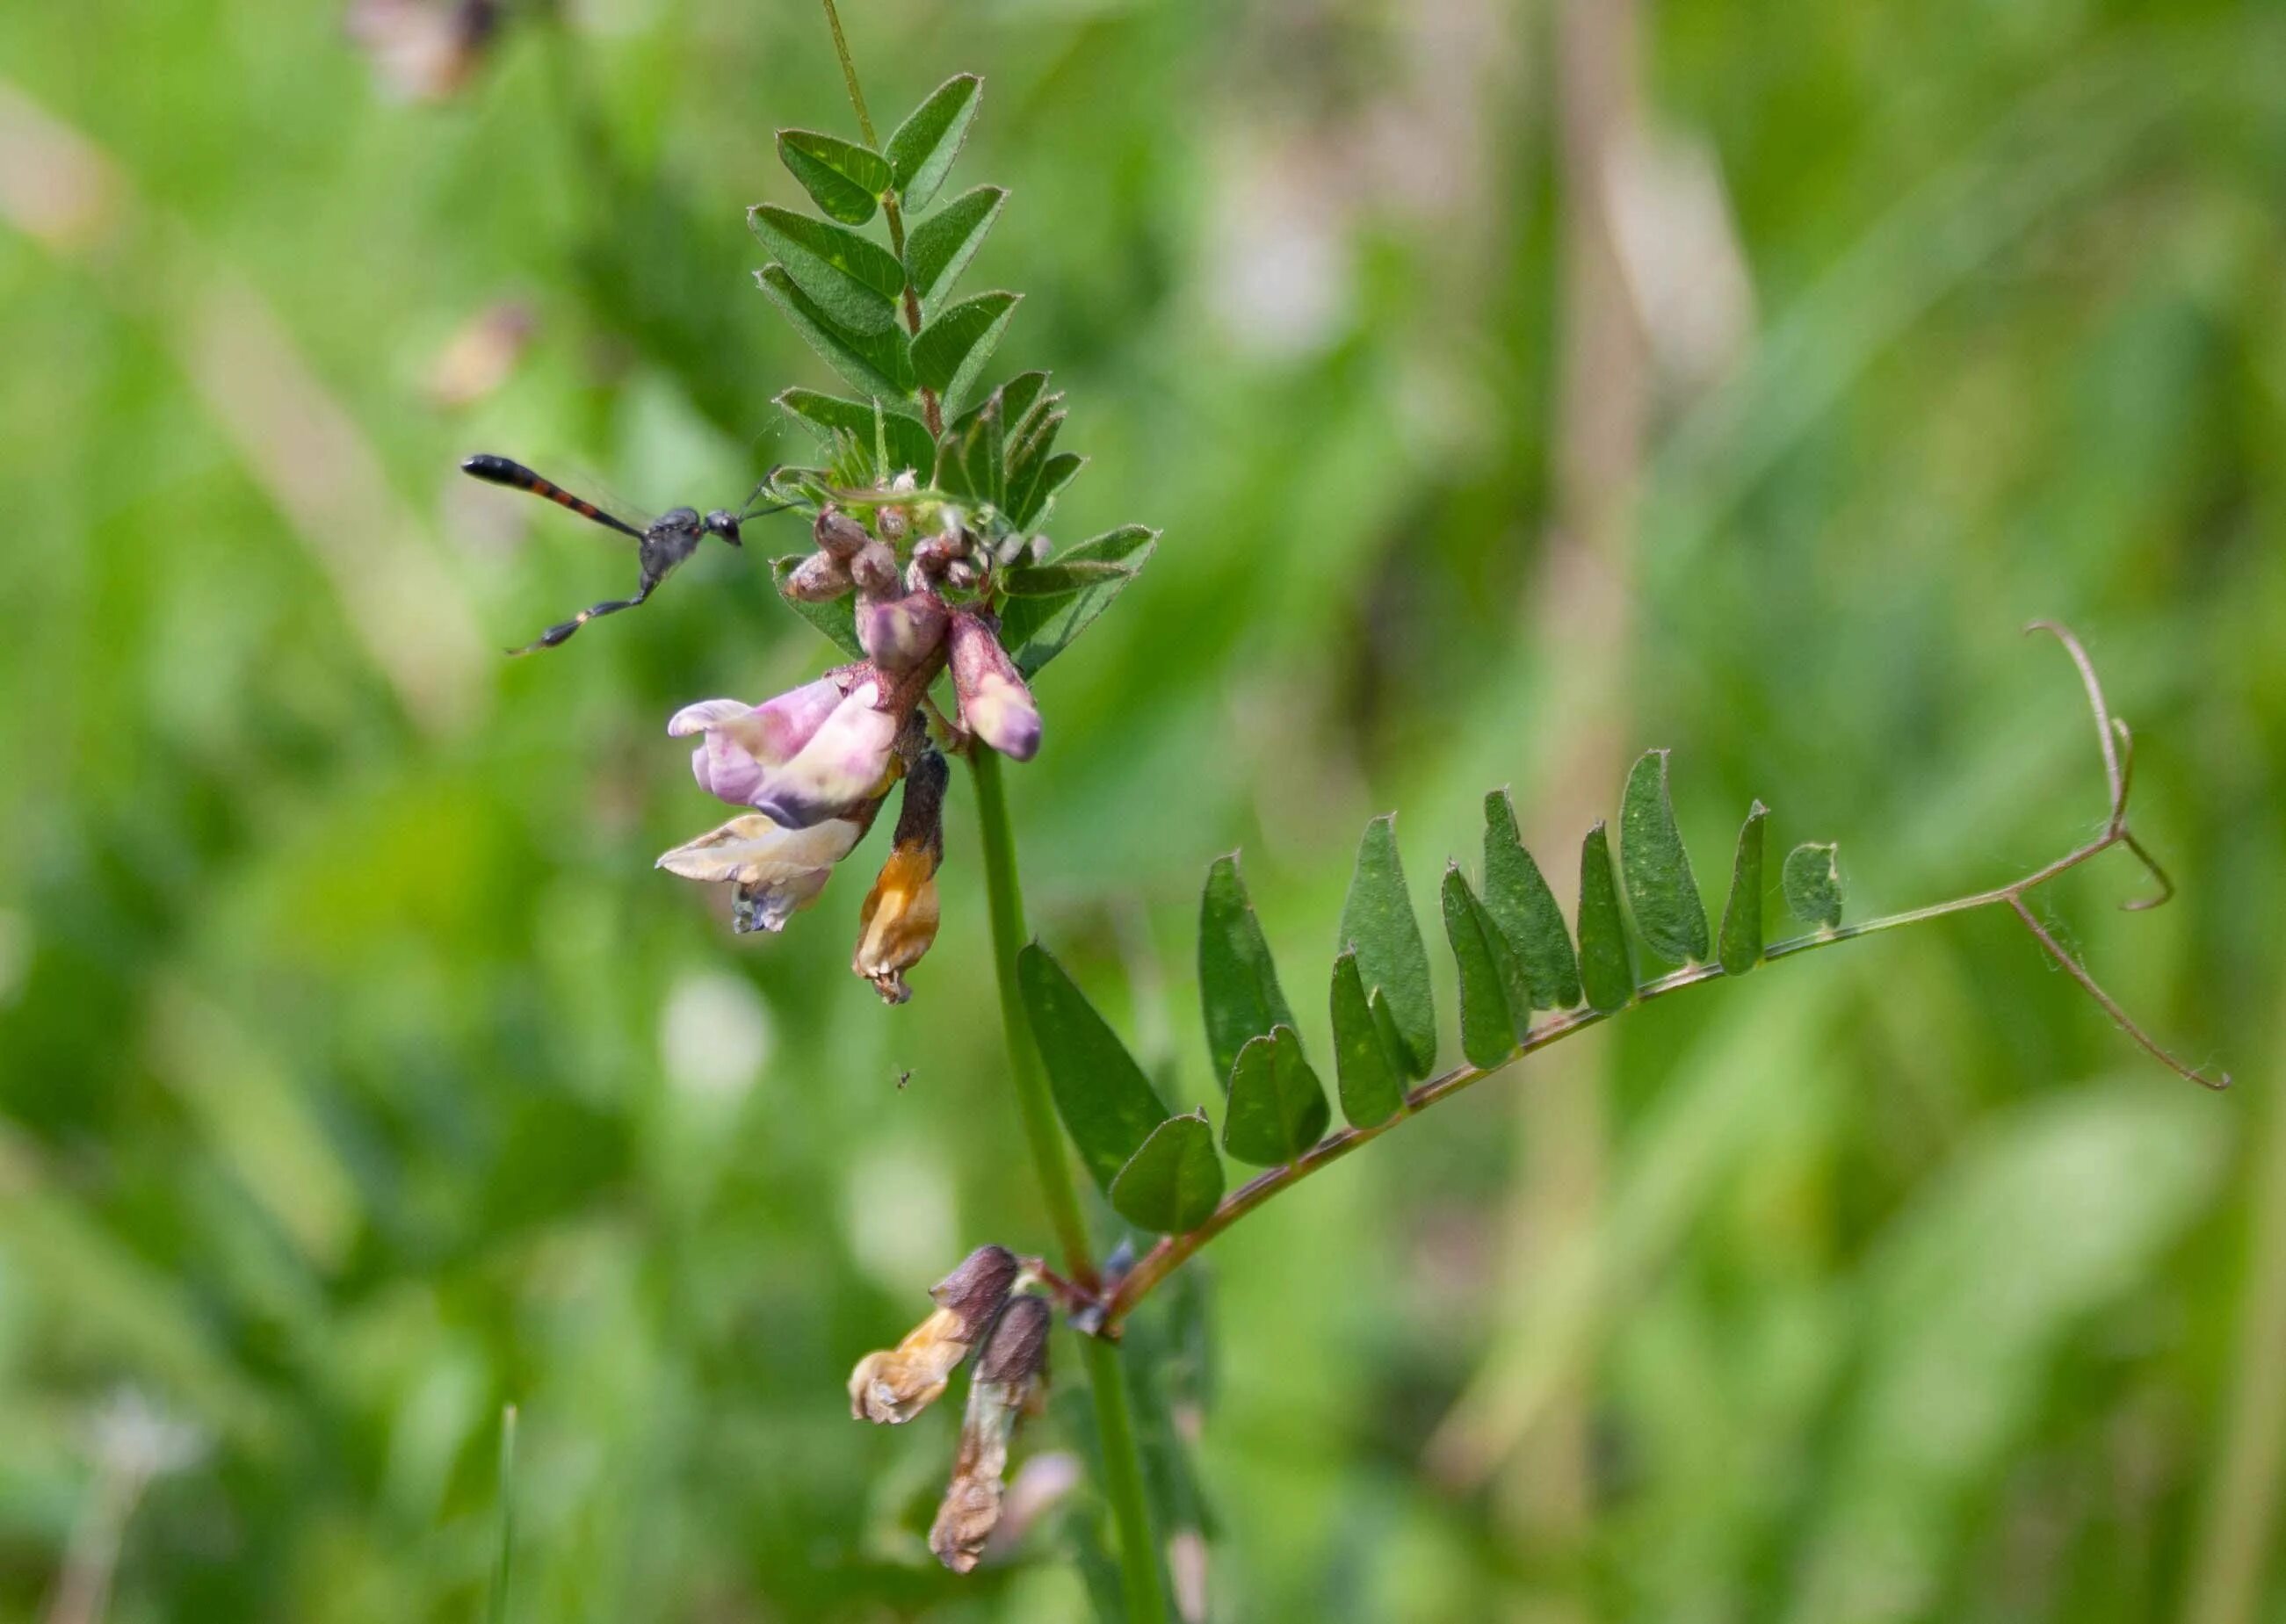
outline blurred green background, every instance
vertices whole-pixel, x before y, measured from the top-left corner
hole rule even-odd
[[[2245,1620],[2286,1617],[2273,1541],[2286,1414],[2286,1147],[2282,752],[2286,729],[2286,30],[2275,7],[2218,0],[1932,0],[1915,5],[851,0],[851,39],[884,124],[958,68],[989,81],[961,177],[1015,193],[968,282],[1028,291],[1000,363],[1055,367],[1090,467],[1052,518],[1067,541],[1134,519],[1165,527],[1152,569],[1042,684],[1047,746],[1011,780],[1035,922],[1181,1101],[1210,1098],[1190,943],[1206,861],[1236,845],[1313,1046],[1350,854],[1366,817],[1395,807],[1417,902],[1504,781],[1568,904],[1568,848],[1644,745],[1675,745],[1679,814],[1713,893],[1749,797],[1775,807],[1774,842],[1838,837],[1860,914],[2009,879],[2101,827],[2102,781],[2070,669],[2022,621],[2076,624],[2141,741],[2137,821],[2183,894],[2142,915],[2132,864],[2107,857],[2044,895],[2069,941],[2160,1035],[2239,1073],[2219,1098],[2154,1068],[1997,914],[1880,938],[1648,1008],[1459,1099],[1273,1204],[1208,1251],[1212,1401],[1182,1403],[1211,1538],[1179,1541],[1181,1588],[1220,1620]],[[406,99],[417,51],[377,64],[328,4],[0,7],[0,1618],[140,1620],[471,1619],[487,1593],[501,1406],[522,1406],[516,1619],[1070,1619],[1085,1604],[1048,1523],[972,1581],[942,1574],[918,1539],[951,1447],[950,1406],[895,1432],[847,1419],[844,1374],[920,1316],[921,1290],[975,1243],[1045,1243],[1004,1074],[967,787],[956,786],[941,943],[894,1011],[846,971],[863,875],[845,875],[780,939],[732,939],[713,902],[650,861],[718,819],[661,724],[683,702],[777,689],[826,657],[768,587],[784,525],[702,553],[652,605],[522,663],[497,650],[633,582],[629,559],[572,519],[459,478],[458,456],[490,449],[650,506],[733,504],[770,461],[807,453],[769,397],[827,376],[754,291],[745,206],[799,196],[770,149],[779,124],[852,130],[816,9],[743,0],[583,0],[561,28],[516,12],[451,94]]]

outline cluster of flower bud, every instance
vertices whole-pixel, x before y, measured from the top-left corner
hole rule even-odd
[[[892,850],[863,903],[853,968],[893,1004],[910,997],[904,976],[933,944],[939,919],[934,876],[942,857],[942,810],[949,773],[923,717],[928,686],[949,670],[959,721],[949,749],[988,748],[1022,762],[1041,744],[1041,716],[1021,674],[1002,645],[992,606],[993,554],[968,531],[957,507],[874,504],[870,525],[832,506],[820,511],[813,528],[814,550],[784,577],[784,592],[800,601],[828,602],[854,595],[853,624],[863,657],[758,705],[721,698],[684,707],[668,723],[670,736],[698,738],[692,769],[702,789],[751,811],[662,855],[658,867],[691,879],[732,884],[734,928],[775,931],[820,895],[832,870],[862,840],[894,786],[906,786]]]
[[[952,1473],[930,1534],[931,1549],[947,1567],[964,1573],[974,1568],[1001,1517],[1009,1450],[1018,1422],[1043,1408],[1047,1377],[1047,1340],[1052,1316],[1046,1300],[1025,1292],[1023,1265],[1003,1247],[979,1248],[930,1292],[938,1307],[895,1348],[869,1353],[855,1366],[849,1383],[853,1416],[879,1424],[903,1424],[943,1394],[953,1373],[974,1346],[978,1352]]]

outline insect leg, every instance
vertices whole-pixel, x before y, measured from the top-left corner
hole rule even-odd
[[[572,618],[549,628],[531,643],[523,647],[508,651],[511,655],[520,655],[542,648],[555,647],[565,641],[590,620],[642,605],[651,593],[658,583],[657,577],[645,577],[633,597],[622,600],[603,601],[583,610]]]

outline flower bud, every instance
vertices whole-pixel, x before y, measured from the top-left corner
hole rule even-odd
[[[845,514],[828,508],[820,513],[814,525],[814,538],[818,548],[829,555],[846,563],[871,542],[871,537],[863,526]]]
[[[846,564],[825,551],[817,551],[804,560],[784,577],[783,587],[787,596],[801,601],[824,602],[838,599],[851,592],[852,581]]]
[[[965,531],[940,531],[917,542],[911,551],[912,561],[934,575],[940,575],[953,562],[969,555],[969,540]]]
[[[870,540],[848,560],[847,568],[858,589],[869,599],[895,594],[901,584],[895,556],[891,549],[882,543]]]
[[[938,930],[940,908],[934,876],[942,859],[942,806],[950,772],[942,755],[930,749],[909,770],[893,849],[862,906],[860,933],[852,961],[853,972],[871,981],[885,1001],[899,1005],[911,996],[903,975],[928,952]]]
[[[948,585],[960,592],[972,592],[977,589],[982,577],[977,565],[969,560],[957,560],[946,568],[945,581]]]
[[[948,619],[944,604],[932,592],[923,590],[888,599],[867,598],[855,609],[855,631],[866,655],[885,672],[901,676],[934,655],[945,638]]]
[[[904,508],[895,506],[886,506],[877,510],[874,522],[876,530],[881,538],[893,545],[905,537],[910,527],[910,516]]]
[[[945,1566],[958,1573],[974,1570],[1001,1517],[1009,1446],[1019,1418],[1037,1408],[1044,1385],[1051,1312],[1044,1299],[1029,1296],[1011,1298],[990,1330],[977,1363],[950,1481],[931,1530],[929,1545]]]
[[[950,631],[950,658],[963,726],[988,746],[1017,761],[1029,761],[1037,751],[1042,728],[1040,714],[1021,674],[1000,645],[995,628],[972,612],[955,610]]]
[[[880,1424],[903,1424],[943,1393],[951,1374],[976,1338],[991,1327],[1021,1269],[1016,1259],[1003,1247],[981,1247],[930,1292],[940,1306],[895,1348],[869,1353],[854,1369],[848,1385],[854,1416]]]

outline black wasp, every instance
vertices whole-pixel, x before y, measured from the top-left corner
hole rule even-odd
[[[462,460],[462,471],[479,479],[538,495],[636,541],[639,546],[639,584],[632,598],[600,602],[546,631],[532,643],[510,653],[522,654],[562,644],[591,619],[641,605],[678,565],[691,554],[707,534],[718,536],[733,546],[741,545],[740,523],[770,509],[750,506],[742,514],[717,509],[704,515],[688,506],[673,509],[640,529],[567,490],[514,460],[490,454],[476,454]],[[768,485],[767,481],[755,490],[756,498]]]

